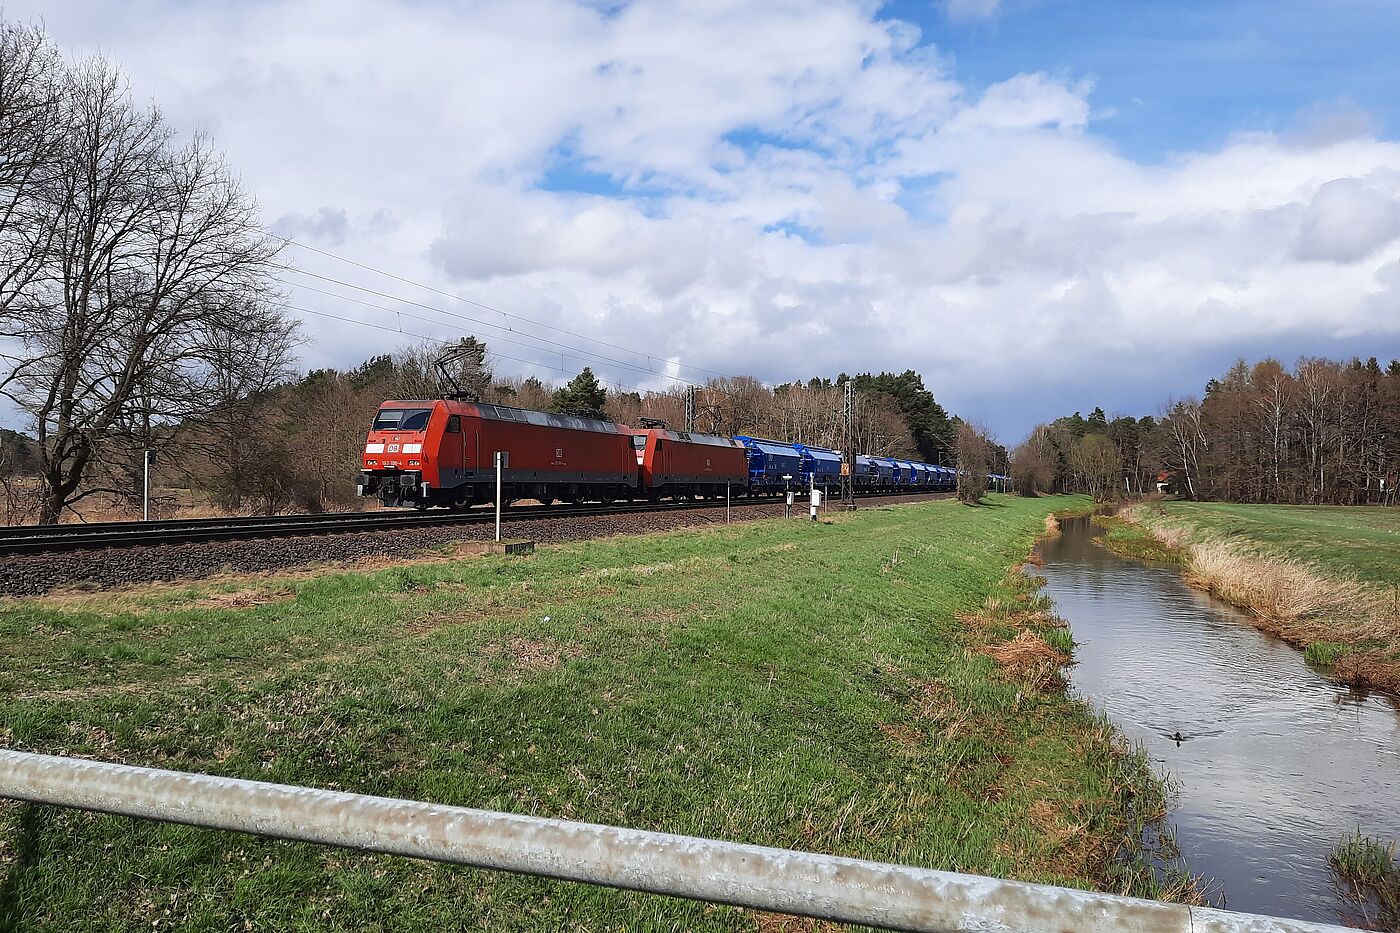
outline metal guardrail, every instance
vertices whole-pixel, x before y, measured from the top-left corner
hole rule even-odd
[[[1338,933],[1344,928],[847,858],[637,830],[236,779],[0,750],[0,797],[467,865],[899,930],[945,933],[1036,933],[1067,930],[1090,933]]]

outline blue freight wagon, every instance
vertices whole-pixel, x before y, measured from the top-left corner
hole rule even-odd
[[[785,487],[799,483],[802,472],[802,459],[800,451],[793,445],[775,441],[738,435],[734,439],[744,444],[748,455],[750,492],[781,492]],[[791,481],[784,480],[784,476],[792,477]]]
[[[894,487],[897,483],[898,466],[893,459],[882,457],[872,458],[877,469],[877,486],[882,489],[889,489]]]
[[[861,454],[856,456],[856,462],[853,474],[853,485],[860,489],[870,489],[880,486],[880,475],[876,459],[867,455]]]
[[[828,449],[799,444],[794,445],[801,457],[801,479],[804,486],[822,487],[840,484],[842,458],[840,453]]]

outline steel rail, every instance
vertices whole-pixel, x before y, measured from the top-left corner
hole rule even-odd
[[[109,528],[102,524],[54,527],[83,529],[53,533],[38,531],[21,535],[0,536],[0,555],[58,552],[110,548],[360,532],[445,525],[473,525],[491,522],[495,513],[487,511],[458,512],[412,511],[402,512],[334,513],[333,517],[297,515],[216,520],[190,520],[192,524],[163,523],[154,527],[144,527],[144,523],[117,523],[128,527]],[[657,511],[644,505],[600,506],[572,507],[533,507],[509,510],[503,516],[504,521],[615,515]],[[668,505],[668,509],[683,510],[716,506],[709,502]]]
[[[148,521],[136,520],[86,522],[51,525],[29,525],[0,527],[0,541],[33,538],[79,537],[127,531],[156,532],[275,525],[295,522],[310,526],[360,520],[371,520],[389,523],[425,517],[443,519],[451,516],[469,517],[482,513],[476,508],[462,511],[425,510],[421,512],[404,508],[377,510],[242,516],[155,520]],[[534,510],[555,514],[567,511],[571,506],[539,506],[513,507],[515,512],[524,514]],[[579,508],[602,508],[600,504],[580,506]],[[640,501],[634,504],[641,507]]]
[[[1341,933],[1341,927],[819,854],[593,824],[5,750],[0,750],[0,797],[594,884],[898,930],[944,933],[1037,933],[1067,930],[1102,933]]]
[[[491,522],[495,513],[486,509],[463,511],[398,511],[350,512],[176,520],[152,522],[129,521],[45,526],[22,526],[0,529],[0,556],[109,548],[359,532],[443,525],[470,525]],[[664,503],[631,502],[619,505],[531,506],[508,509],[503,515],[503,521],[611,516],[720,508],[722,502],[708,499],[696,502]],[[781,504],[781,499],[747,498],[731,503],[736,508]]]

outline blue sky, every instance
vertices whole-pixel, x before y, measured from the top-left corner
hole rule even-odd
[[[882,7],[881,16],[918,24],[925,42],[954,57],[958,78],[974,88],[993,84],[1018,71],[1041,71],[1095,81],[1094,108],[1107,115],[1094,130],[1118,144],[1129,157],[1144,161],[1160,160],[1175,152],[1221,147],[1234,134],[1252,131],[1297,132],[1320,119],[1344,113],[1370,120],[1378,132],[1392,139],[1400,118],[1400,3],[1365,0],[1175,2],[1151,0],[1005,0],[991,17],[951,17],[943,6],[923,0],[897,0]]]
[[[129,70],[137,97],[156,99],[179,131],[208,130],[281,234],[439,289],[430,292],[295,248],[288,257],[299,266],[449,312],[481,314],[447,292],[640,352],[645,370],[594,366],[607,380],[659,389],[678,384],[647,369],[704,378],[695,367],[776,382],[842,372],[918,369],[943,404],[1015,441],[1037,422],[1096,406],[1137,415],[1199,389],[1238,356],[1400,355],[1400,3],[1078,2],[1062,0],[642,0],[604,4],[582,0],[256,0],[7,1],[7,16],[41,19],[70,54],[101,50]],[[384,332],[307,317],[304,366],[348,366],[387,349]],[[292,304],[396,327],[393,315],[309,290],[288,275]],[[514,343],[502,373],[560,379],[558,355]],[[441,340],[460,337],[464,323],[447,315],[418,329]],[[532,328],[515,318],[510,332],[480,331],[529,343]]]

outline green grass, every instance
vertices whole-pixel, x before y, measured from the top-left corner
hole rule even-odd
[[[1325,668],[1329,668],[1342,658],[1358,650],[1355,646],[1340,642],[1326,641],[1315,641],[1308,644],[1304,651],[1305,660],[1311,664]]]
[[[1309,562],[1324,572],[1348,576],[1385,587],[1400,587],[1400,509],[1377,506],[1366,507],[1263,505],[1174,501],[1161,504],[1167,516],[1187,520],[1202,532],[1261,545],[1277,553]]]
[[[1116,515],[1095,515],[1091,520],[1105,529],[1097,541],[1115,552],[1134,559],[1169,564],[1184,564],[1188,556],[1182,549],[1170,546],[1156,537],[1145,527],[1128,521]]]
[[[1111,728],[1061,693],[1030,690],[973,648],[1012,637],[1035,613],[1034,584],[1006,569],[1026,553],[1046,514],[1075,500],[994,496],[980,509],[948,501],[861,511],[828,524],[771,521],[541,548],[533,557],[439,560],[369,572],[307,574],[0,603],[0,745],[54,753],[644,828],[1080,886],[1106,881],[1141,892],[1151,885],[1112,861],[1126,837],[1140,836],[1124,807],[1156,786],[1141,757],[1125,753]],[[752,929],[752,913],[656,897],[31,805],[0,804],[0,930],[179,930]],[[1047,636],[1059,648],[1073,644],[1064,631]]]
[[[1329,860],[1336,874],[1346,883],[1345,887],[1357,900],[1375,906],[1384,924],[1400,924],[1400,861],[1397,861],[1395,842],[1387,844],[1378,839],[1363,835],[1358,828],[1354,834],[1344,839],[1333,849]]]

